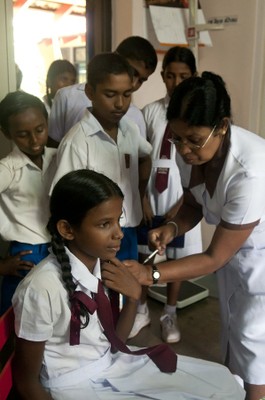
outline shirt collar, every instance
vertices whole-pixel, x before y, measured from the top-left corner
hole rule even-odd
[[[112,140],[110,136],[104,131],[104,129],[97,119],[94,116],[91,112],[92,107],[88,107],[85,112],[85,120],[89,119],[89,129],[85,129],[85,133],[87,136],[91,136],[96,134],[100,134],[100,133],[105,135],[111,140]],[[130,132],[130,124],[126,116],[123,116],[118,125],[119,135],[120,133],[124,136],[125,136],[127,131]]]
[[[170,98],[168,94],[167,93],[164,99],[164,105],[166,109],[168,108],[169,104]]]
[[[12,159],[15,171],[16,170],[18,170],[27,165],[30,165],[36,169],[40,170],[39,169],[39,167],[31,161],[29,157],[25,154],[15,145],[12,151]],[[46,148],[44,148],[44,152],[42,156],[44,159],[44,155],[46,151]]]
[[[89,295],[90,292],[97,293],[98,287],[98,279],[101,279],[100,259],[98,259],[94,268],[93,273],[91,273],[85,265],[72,253],[70,251],[66,246],[65,249],[69,259],[71,266],[71,271],[74,281],[77,285],[77,291],[78,289]]]
[[[216,153],[212,159],[208,162],[202,165],[196,166],[192,166],[189,187],[190,189],[198,185],[205,183],[206,188],[212,198],[217,184],[218,179],[222,170],[228,151],[230,144],[230,128],[223,137],[222,141]]]

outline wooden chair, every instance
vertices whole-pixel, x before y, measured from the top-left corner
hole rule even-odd
[[[11,306],[0,318],[0,371],[0,400],[6,400],[10,393],[13,386],[12,369],[12,361],[14,354],[14,316],[13,309]]]

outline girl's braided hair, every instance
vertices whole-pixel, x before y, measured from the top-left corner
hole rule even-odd
[[[53,252],[56,257],[58,262],[61,266],[62,274],[62,278],[70,299],[74,292],[76,287],[72,277],[70,260],[65,250],[67,244],[60,234],[57,229],[57,224],[59,220],[66,220],[72,226],[79,228],[88,211],[112,197],[119,197],[123,199],[123,194],[117,184],[104,175],[91,170],[81,170],[73,171],[63,176],[54,187],[50,201],[50,218],[47,227],[51,235],[51,243]],[[87,309],[81,307],[81,315],[85,318],[82,327],[88,326],[89,316]]]

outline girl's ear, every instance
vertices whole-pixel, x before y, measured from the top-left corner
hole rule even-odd
[[[86,95],[91,101],[93,100],[94,90],[90,84],[86,83],[85,87],[85,91]]]
[[[66,240],[70,241],[74,239],[74,234],[73,230],[71,226],[68,222],[69,221],[63,220],[59,220],[57,223],[57,229],[62,238]]]

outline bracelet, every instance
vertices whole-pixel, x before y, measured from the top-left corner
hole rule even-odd
[[[175,229],[175,234],[174,238],[178,236],[178,231],[179,231],[177,223],[173,221],[170,221],[166,223],[168,224],[166,225],[170,224],[174,225]]]

